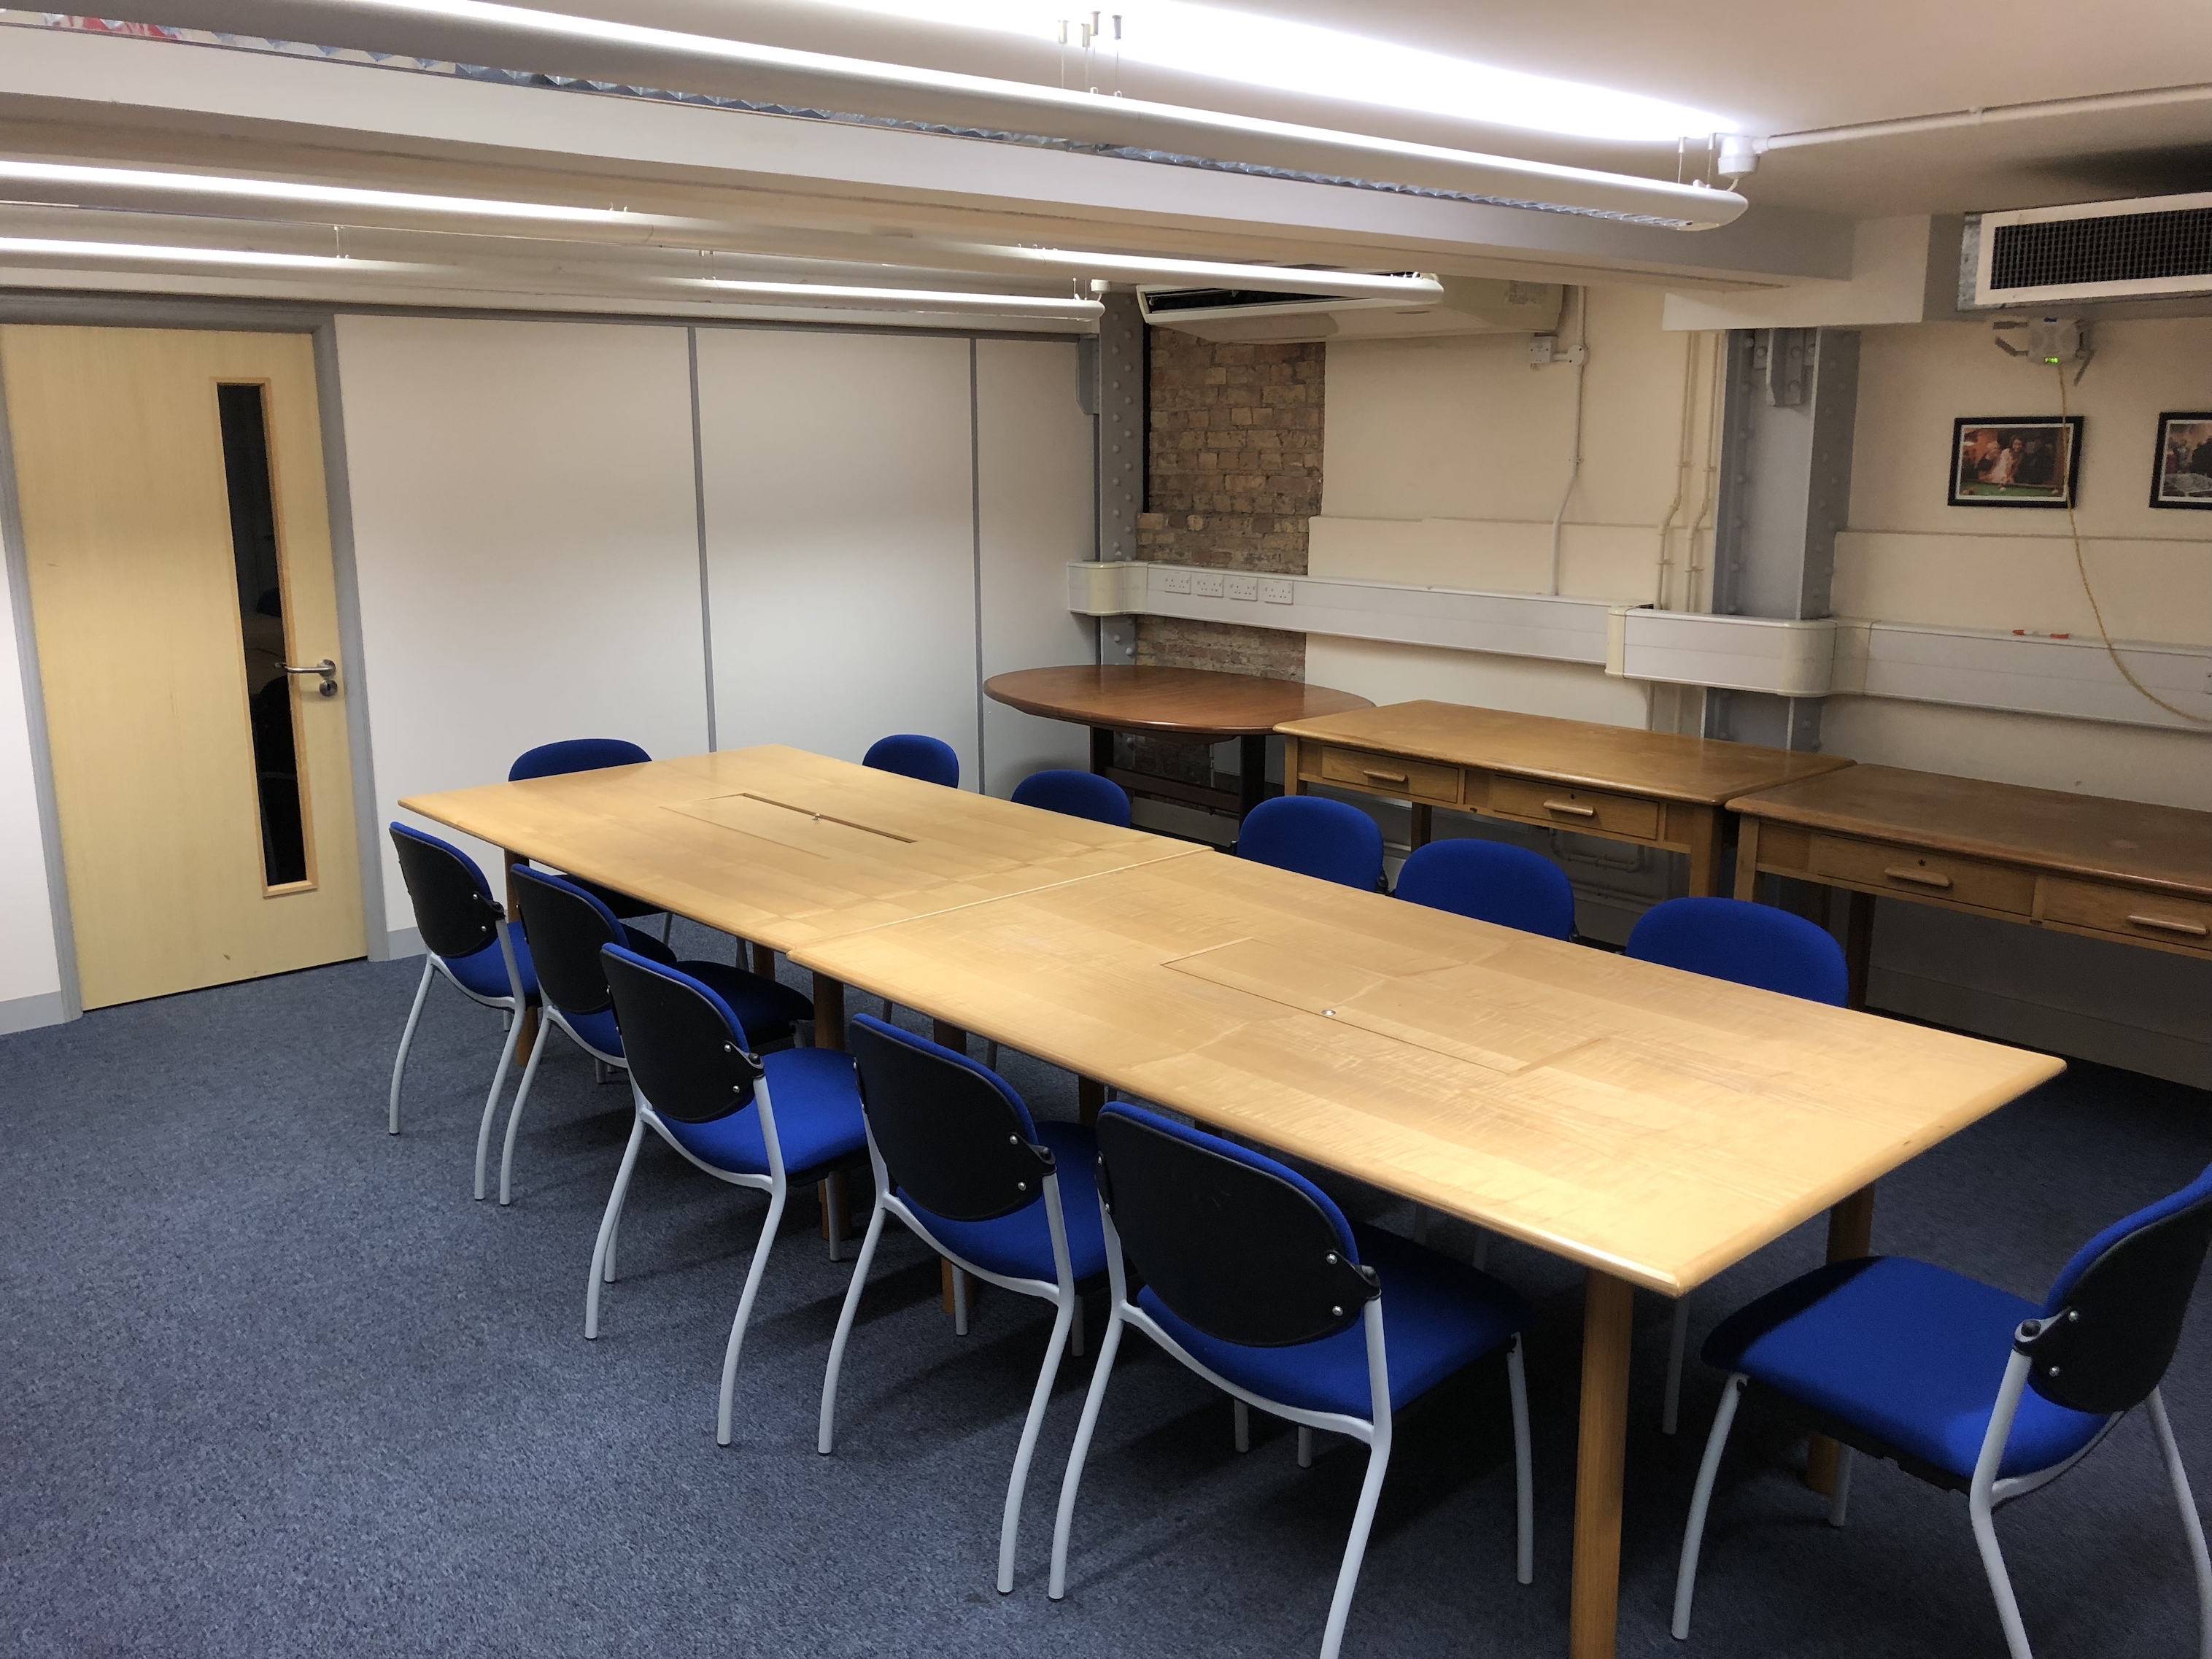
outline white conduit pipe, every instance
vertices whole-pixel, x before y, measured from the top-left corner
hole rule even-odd
[[[1577,312],[1577,343],[1571,354],[1575,377],[1572,449],[1569,477],[1552,524],[1547,593],[1556,597],[1560,592],[1561,562],[1561,529],[1564,515],[1577,480],[1582,460],[1584,379],[1587,354],[1587,287],[1575,289]]]

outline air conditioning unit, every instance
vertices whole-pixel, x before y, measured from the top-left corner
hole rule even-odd
[[[1440,300],[1413,303],[1393,298],[1348,298],[1322,292],[1291,294],[1232,289],[1139,286],[1140,313],[1148,324],[1192,333],[1208,340],[1291,342],[1509,332],[1539,333],[1556,331],[1563,302],[1561,285],[1446,276],[1436,279],[1443,289]]]
[[[1987,213],[1968,216],[1962,248],[1960,307],[1975,309],[2062,301],[2212,295],[2212,191],[2191,194]]]

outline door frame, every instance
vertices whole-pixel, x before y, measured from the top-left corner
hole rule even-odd
[[[368,959],[382,962],[398,954],[387,925],[370,736],[368,678],[365,667],[335,330],[336,310],[278,301],[173,300],[153,296],[0,295],[0,323],[311,335],[340,642],[346,665],[346,720]],[[25,702],[34,787],[60,983],[52,1019],[0,1006],[0,1032],[74,1020],[84,1012],[63,855],[42,681],[38,657],[4,383],[0,383],[0,524]]]

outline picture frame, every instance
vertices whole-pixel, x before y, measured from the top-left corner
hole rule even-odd
[[[2075,503],[2084,417],[2078,416],[1959,417],[1954,422],[1950,465],[1949,506],[1984,507],[2067,508]]]
[[[2212,411],[2169,411],[2159,415],[2149,505],[2155,508],[2212,510]]]

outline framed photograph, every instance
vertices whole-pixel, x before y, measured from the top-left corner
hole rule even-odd
[[[2153,507],[2212,509],[2212,412],[2165,412],[2159,416],[2158,443],[2150,502]]]
[[[1979,507],[2065,507],[2074,504],[2083,421],[2081,416],[2033,417],[1962,417],[1955,420],[1949,505]]]

